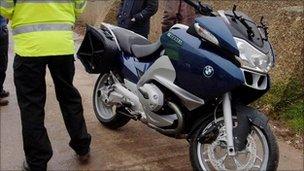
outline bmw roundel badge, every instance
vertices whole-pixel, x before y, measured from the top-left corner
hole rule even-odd
[[[204,67],[204,72],[203,70],[204,76],[208,78],[213,76],[214,72],[214,68],[212,66],[208,65]]]

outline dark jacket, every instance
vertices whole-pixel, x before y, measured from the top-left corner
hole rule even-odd
[[[118,19],[117,17],[118,22],[118,26],[131,30],[146,37],[148,36],[150,28],[150,18],[157,12],[158,8],[158,0],[121,0],[120,8],[118,12]],[[136,21],[134,22],[131,21],[132,18],[135,18]]]
[[[169,30],[174,24],[178,23],[188,25],[188,26],[192,24],[193,23],[196,16],[195,10],[189,5],[181,0],[167,0],[165,3],[165,7],[163,19],[162,24],[162,31],[165,32]]]

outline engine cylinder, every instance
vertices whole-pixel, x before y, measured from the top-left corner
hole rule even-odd
[[[155,85],[151,83],[147,83],[149,84],[144,84],[143,86],[139,88],[139,90],[141,94],[139,99],[142,104],[144,108],[144,110],[147,110],[155,112],[159,110],[163,107],[164,101],[164,96],[161,90]]]

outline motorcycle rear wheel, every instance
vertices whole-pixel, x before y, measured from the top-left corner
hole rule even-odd
[[[233,157],[228,156],[222,152],[221,155],[215,155],[216,152],[226,151],[226,147],[220,147],[219,144],[223,145],[221,141],[221,143],[216,142],[216,140],[210,144],[204,144],[199,142],[198,138],[214,121],[210,120],[201,126],[192,137],[190,141],[190,156],[191,164],[194,170],[276,170],[277,166],[278,166],[279,154],[277,143],[275,138],[269,126],[262,128],[252,125],[252,134],[255,134],[256,139],[258,139],[262,142],[256,146],[256,142],[251,134],[248,137],[248,144],[245,150],[238,152],[237,156]],[[262,152],[257,152],[257,148],[258,146],[263,148],[263,157],[255,156],[254,163],[250,163],[253,158],[252,156],[256,155]],[[248,163],[242,164],[240,162],[244,162],[244,158],[247,159],[248,157]],[[223,118],[219,118],[217,121],[218,123],[223,122]],[[248,154],[247,150],[256,154],[252,155]],[[222,164],[226,161],[226,165]],[[233,167],[237,168],[229,168],[229,166]],[[246,156],[242,156],[244,153]],[[259,163],[261,166],[257,166]],[[219,135],[217,139],[219,139]],[[237,161],[241,159],[241,161]]]
[[[127,116],[120,113],[119,112],[118,110],[114,113],[111,107],[105,105],[103,101],[102,101],[100,97],[100,93],[97,91],[102,88],[107,85],[106,84],[108,78],[110,74],[107,73],[107,74],[100,75],[95,84],[93,95],[93,106],[95,114],[100,123],[104,126],[110,129],[112,129],[114,130],[119,128],[125,125],[129,122],[131,118]]]

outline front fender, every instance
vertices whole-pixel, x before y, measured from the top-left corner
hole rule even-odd
[[[263,130],[266,128],[268,121],[267,117],[261,113],[257,110],[251,107],[242,105],[235,105],[234,109],[237,116],[238,125],[233,130],[234,142],[235,148],[239,151],[241,151],[245,149],[247,144],[247,138],[250,133],[252,125],[254,125],[258,127]]]
[[[242,115],[246,115],[251,124],[252,124],[259,127],[263,129],[266,128],[269,120],[264,114],[260,112],[256,109],[248,106],[241,105],[237,105],[236,108],[236,113]]]
[[[249,106],[240,105],[236,105],[234,108],[234,112],[233,115],[243,116],[247,116],[242,118],[248,119],[249,123],[249,125],[254,125],[264,130],[265,128],[266,130],[267,126],[269,120],[264,114],[260,112],[256,109]],[[188,133],[187,139],[189,139],[197,129],[198,129],[203,125],[205,125],[209,123],[210,121],[211,123],[210,118],[213,118],[213,112],[206,114],[200,118],[194,123],[192,127]],[[239,130],[234,130],[238,132],[237,134],[240,135],[247,135],[239,132]],[[242,131],[247,131],[245,130],[241,130]],[[244,137],[247,138],[247,137],[248,136]]]

